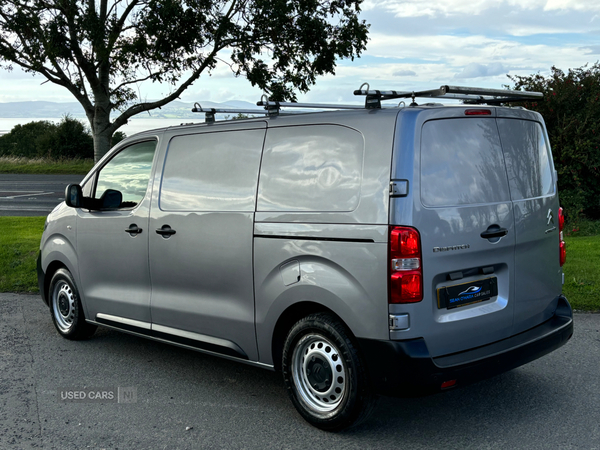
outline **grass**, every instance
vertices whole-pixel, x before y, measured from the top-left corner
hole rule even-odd
[[[36,158],[6,157],[0,157],[0,173],[9,174],[65,174],[84,175],[88,173],[94,164],[93,159],[74,159],[56,160],[45,158]]]
[[[45,219],[41,217],[0,217],[0,292],[38,292],[36,270],[36,260]],[[594,236],[572,236],[566,237],[567,247],[567,261],[564,267],[565,277],[564,293],[575,310],[584,311],[600,312],[600,235]]]
[[[45,217],[0,217],[0,292],[39,292],[37,284],[36,261],[45,220]]]
[[[564,266],[565,278],[565,283],[563,287],[563,292],[568,299],[575,310],[600,312],[600,235],[595,236],[569,237],[565,238],[567,246],[567,260]]]

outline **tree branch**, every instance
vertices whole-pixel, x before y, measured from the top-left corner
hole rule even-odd
[[[119,89],[127,85],[129,85],[144,82],[161,73],[161,71],[157,71],[157,72],[150,73],[149,75],[143,78],[127,81],[123,82],[111,90],[111,95]]]
[[[199,78],[201,74],[213,61],[217,53],[225,47],[219,46],[214,48],[210,54],[185,82],[180,85],[173,93],[159,101],[140,103],[129,108],[118,117],[111,125],[112,133],[114,133],[118,128],[127,123],[127,120],[131,117],[142,112],[147,111],[161,107],[176,99],[194,82]]]
[[[124,25],[127,18],[132,11],[139,2],[139,0],[133,0],[127,7],[115,25],[115,27],[111,30],[109,34],[109,38],[107,44],[107,50],[111,53],[116,42],[118,38],[124,30]]]

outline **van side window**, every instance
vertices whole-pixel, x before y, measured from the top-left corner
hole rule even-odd
[[[331,125],[317,125],[268,129],[261,168],[257,211],[353,211],[359,205],[364,147],[364,139],[361,133],[347,127]]]
[[[100,171],[97,175],[97,183],[94,198],[101,199],[105,192],[109,189],[119,191],[122,195],[122,201],[119,208],[133,208],[143,199],[146,193],[150,176],[154,154],[156,147],[156,141],[147,141],[131,145],[114,156]]]
[[[552,171],[548,148],[542,127],[539,123],[531,121],[512,119],[498,119],[497,121],[505,157],[511,195],[513,200],[541,197],[552,194],[554,190]]]
[[[455,119],[433,120],[425,123],[422,128],[421,147],[421,198],[423,205],[433,207],[510,201],[505,165],[495,120],[484,118],[478,119]]]
[[[170,142],[165,162],[159,201],[160,209],[164,211],[254,211],[260,158],[265,134],[265,129],[252,130],[217,132],[174,137]]]

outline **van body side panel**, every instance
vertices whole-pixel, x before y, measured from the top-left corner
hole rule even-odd
[[[252,263],[252,248],[253,214],[232,212],[214,213],[195,213],[161,214],[153,218],[152,231],[168,223],[177,233],[167,239],[154,233],[151,245],[151,272],[153,284],[151,313],[153,324],[174,328],[232,341],[244,351],[252,361],[257,359],[254,331],[254,309]]]
[[[334,312],[350,329],[355,336],[388,339],[387,298],[387,242],[368,242],[375,236],[370,230],[345,233],[346,237],[341,239],[338,233],[327,233],[327,225],[314,225],[297,234],[298,239],[285,237],[287,224],[280,224],[277,231],[271,226],[272,234],[266,233],[257,223],[254,242],[255,251],[256,307],[256,329],[261,363],[273,364],[271,351],[274,328],[281,314],[292,305],[302,302],[317,303]],[[339,240],[326,240],[325,235]]]
[[[273,363],[271,352],[274,327],[281,314],[292,305],[302,302],[313,302],[329,309],[343,320],[355,336],[388,339],[387,282],[387,243],[390,167],[397,111],[371,110],[358,113],[337,112],[270,119],[261,168],[255,228],[254,251],[256,306],[256,326],[260,361],[269,364]],[[285,190],[285,196],[272,190],[278,184]],[[278,180],[281,176],[290,181],[288,189]]]
[[[234,123],[228,127],[206,127],[205,132],[186,135],[176,133],[166,136],[169,143],[168,149],[161,155],[159,171],[162,175],[160,187],[153,200],[150,222],[150,272],[152,280],[151,312],[153,324],[230,341],[243,350],[249,360],[258,360],[254,323],[253,254],[253,225],[259,167],[266,126],[264,122],[255,122],[249,130]],[[166,226],[176,234],[159,234]]]
[[[43,292],[44,284],[50,280],[46,278],[53,275],[48,273],[48,267],[53,262],[58,261],[66,267],[73,275],[80,286],[78,263],[78,258],[76,237],[77,229],[75,225],[77,218],[76,209],[67,207],[64,203],[60,203],[52,212],[48,217],[46,221],[40,244],[40,252],[38,256],[38,283],[45,283],[40,285],[40,292],[44,301],[49,302],[49,296],[45,297],[48,293]],[[83,293],[80,293],[83,307],[87,316],[86,304]]]

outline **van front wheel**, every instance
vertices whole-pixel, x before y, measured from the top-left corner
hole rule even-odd
[[[310,315],[297,322],[290,331],[284,344],[282,367],[285,384],[291,399],[298,412],[310,423],[319,428],[330,431],[336,431],[364,421],[371,413],[375,404],[375,397],[370,390],[364,365],[357,350],[349,337],[349,333],[345,326],[330,314],[320,313]]]
[[[54,325],[59,333],[64,337],[71,340],[79,340],[91,337],[94,333],[97,327],[86,322],[77,287],[70,272],[65,269],[58,269],[51,279],[49,292],[50,300],[50,311]]]

